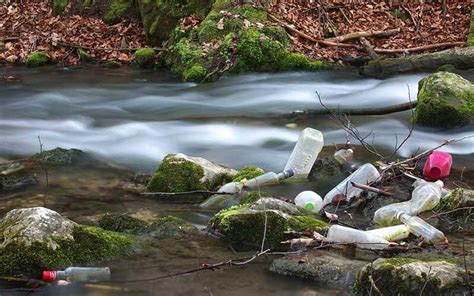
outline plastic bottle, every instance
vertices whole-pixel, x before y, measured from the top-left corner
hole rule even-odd
[[[379,237],[384,239],[388,241],[396,241],[404,239],[408,237],[410,233],[409,229],[406,225],[402,224],[400,225],[396,225],[394,226],[379,228],[365,231],[368,233]]]
[[[75,281],[85,282],[90,281],[106,281],[110,279],[110,269],[107,267],[70,267],[62,271],[43,271],[43,281],[47,282],[51,282],[60,280]]]
[[[326,238],[326,240],[330,242],[351,243],[356,243],[358,247],[368,249],[383,249],[390,245],[388,241],[375,235],[368,233],[369,232],[338,225],[332,225],[329,229]]]
[[[337,150],[334,154],[334,158],[338,163],[343,164],[353,159],[353,149],[349,149],[343,149]]]
[[[292,170],[297,177],[302,177],[306,178],[310,172],[319,153],[324,145],[323,135],[320,131],[310,128],[305,128],[300,134],[297,142],[290,156],[284,169],[286,171]]]
[[[411,216],[404,212],[399,212],[397,218],[409,228],[410,232],[418,236],[422,237],[428,242],[435,243],[446,242],[447,240],[445,236],[442,232],[420,218],[415,216]]]
[[[281,180],[286,179],[293,176],[294,174],[292,170],[286,170],[282,172],[277,174],[273,172],[268,172],[264,174],[252,179],[244,181],[243,184],[246,187],[253,188],[257,188],[260,186],[267,185],[276,184],[280,183]]]
[[[437,206],[440,202],[443,185],[443,182],[439,180],[433,183],[429,182],[415,181],[414,185],[416,186],[412,193],[412,197],[411,200],[403,202],[390,204],[379,209],[374,214],[374,224],[385,226],[396,224],[398,221],[397,214],[400,212],[404,212],[410,215],[415,216],[422,212],[430,210]]]
[[[294,201],[295,201],[296,206],[303,208],[313,213],[317,213],[321,210],[322,206],[322,198],[316,193],[312,191],[303,191],[297,195]]]
[[[361,166],[353,173],[325,195],[323,203],[323,206],[331,203],[335,196],[342,194],[345,195],[347,202],[351,198],[357,196],[361,194],[363,190],[352,186],[351,183],[352,182],[363,184],[368,184],[376,181],[380,177],[380,173],[372,164],[368,163]]]
[[[438,180],[449,176],[452,164],[452,157],[449,153],[438,151],[434,151],[427,159],[423,171],[423,175],[431,180]]]

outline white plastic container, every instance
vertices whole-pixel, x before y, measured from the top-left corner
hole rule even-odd
[[[380,177],[380,173],[372,164],[368,163],[361,166],[353,173],[344,180],[338,185],[325,195],[323,203],[323,207],[324,206],[331,203],[335,196],[342,194],[345,196],[347,201],[348,201],[353,197],[359,196],[363,191],[362,189],[356,188],[351,185],[351,181],[352,182],[363,184],[368,184],[376,181]]]
[[[353,153],[354,153],[352,149],[340,149],[334,153],[334,158],[338,163],[343,164],[353,159]]]
[[[253,188],[254,189],[264,185],[278,184],[281,180],[286,179],[292,176],[293,176],[293,171],[289,170],[277,174],[273,172],[268,172],[255,178],[249,180],[245,180],[242,182],[245,187]]]
[[[409,236],[410,232],[409,228],[406,225],[402,224],[400,225],[396,225],[394,226],[379,228],[365,231],[368,233],[379,237],[391,242],[401,240],[406,238]]]
[[[423,182],[415,181],[414,185],[416,186],[412,193],[412,197],[411,200],[403,202],[390,204],[379,209],[374,213],[374,224],[384,226],[392,225],[398,223],[397,213],[404,212],[410,215],[415,216],[422,212],[430,210],[437,206],[440,202],[442,189],[444,185],[442,181],[430,182]]]
[[[297,207],[303,208],[313,213],[317,213],[321,210],[322,206],[322,198],[316,193],[312,191],[303,191],[297,195],[294,201]]]
[[[323,135],[320,131],[310,128],[305,128],[300,134],[297,142],[288,160],[284,170],[286,171],[293,170],[295,177],[304,177],[306,178],[309,174],[319,153],[324,145]]]
[[[415,216],[411,216],[401,211],[396,217],[409,228],[410,232],[415,235],[423,237],[427,242],[436,243],[442,243],[447,241],[446,237],[442,232],[420,218]]]
[[[326,238],[326,240],[330,242],[349,243],[356,243],[359,248],[372,249],[384,249],[389,245],[389,241],[364,231],[343,226],[337,225],[332,225],[329,229]]]
[[[43,271],[43,280],[48,282],[62,280],[72,281],[87,282],[102,281],[106,281],[110,279],[110,269],[107,267],[70,267],[62,271]]]

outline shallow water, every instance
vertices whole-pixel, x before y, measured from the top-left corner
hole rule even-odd
[[[195,204],[158,203],[110,188],[133,171],[152,172],[166,153],[180,152],[209,159],[236,168],[249,164],[255,164],[267,170],[282,170],[300,130],[308,126],[322,130],[327,146],[346,143],[346,134],[327,116],[293,120],[278,116],[300,110],[321,108],[314,92],[319,91],[326,105],[359,108],[391,105],[408,101],[408,85],[412,99],[416,99],[417,83],[424,75],[406,75],[383,80],[364,79],[351,72],[256,74],[229,77],[204,85],[178,82],[165,73],[128,70],[110,71],[98,68],[78,69],[12,69],[2,68],[0,75],[14,75],[19,81],[0,84],[0,158],[20,157],[38,152],[38,135],[47,150],[57,147],[81,149],[122,165],[128,169],[104,168],[51,172],[50,207],[81,223],[95,223],[100,215],[108,211],[135,213],[150,220],[164,214],[178,215],[202,227],[212,213],[198,210]],[[247,267],[224,271],[207,271],[184,277],[144,283],[130,283],[126,281],[155,276],[233,257],[226,245],[202,238],[161,242],[141,254],[110,263],[116,284],[104,287],[77,285],[41,291],[41,294],[62,295],[163,295],[243,295],[331,295],[349,292],[276,276],[266,271],[268,264],[264,259]],[[352,120],[362,134],[373,132],[370,142],[388,156],[393,146],[407,135],[411,111],[384,116],[353,116]],[[447,139],[458,138],[473,134],[473,125],[449,131],[416,126],[412,135],[396,157],[406,157],[417,151],[434,147]],[[474,137],[441,148],[454,156],[454,179],[470,177],[474,165]],[[1,214],[15,207],[41,205],[44,184],[21,193],[0,197]],[[274,193],[291,197],[303,189],[314,189],[322,195],[335,184],[317,187],[307,183],[292,183],[268,189]],[[375,159],[360,149],[356,156],[358,161],[363,162]],[[471,80],[473,73],[464,73]],[[159,267],[141,269],[147,266]]]

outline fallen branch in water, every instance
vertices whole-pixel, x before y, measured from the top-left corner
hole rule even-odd
[[[324,41],[335,42],[344,42],[350,40],[357,39],[363,37],[373,37],[384,38],[389,37],[396,34],[400,32],[400,28],[396,28],[398,29],[393,29],[378,31],[363,31],[350,33],[343,35],[331,38],[324,39],[326,40]]]
[[[355,182],[351,182],[351,185],[356,188],[362,189],[363,190],[372,192],[388,196],[393,196],[393,194],[389,192],[373,187],[367,185],[361,184]]]
[[[410,48],[400,49],[384,49],[376,48],[373,50],[377,53],[388,54],[402,53],[409,52],[414,52],[433,49],[441,48],[445,48],[459,46],[466,44],[463,42],[445,42],[443,43],[434,44],[422,46]]]
[[[57,46],[74,48],[81,49],[96,51],[136,51],[140,49],[142,48],[105,48],[99,47],[99,48],[84,46],[73,44],[66,43],[62,42],[53,41],[53,45]],[[166,51],[166,49],[164,48],[151,48],[157,51]]]
[[[211,194],[229,195],[233,195],[234,193],[221,192],[204,190],[193,190],[195,191],[177,192],[144,192],[140,194],[143,195],[150,195],[169,196],[187,195],[198,194]]]

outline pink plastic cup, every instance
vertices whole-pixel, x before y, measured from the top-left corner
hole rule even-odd
[[[434,151],[427,159],[423,171],[423,175],[429,179],[434,180],[438,180],[449,176],[452,164],[452,157],[449,153],[438,151]]]

